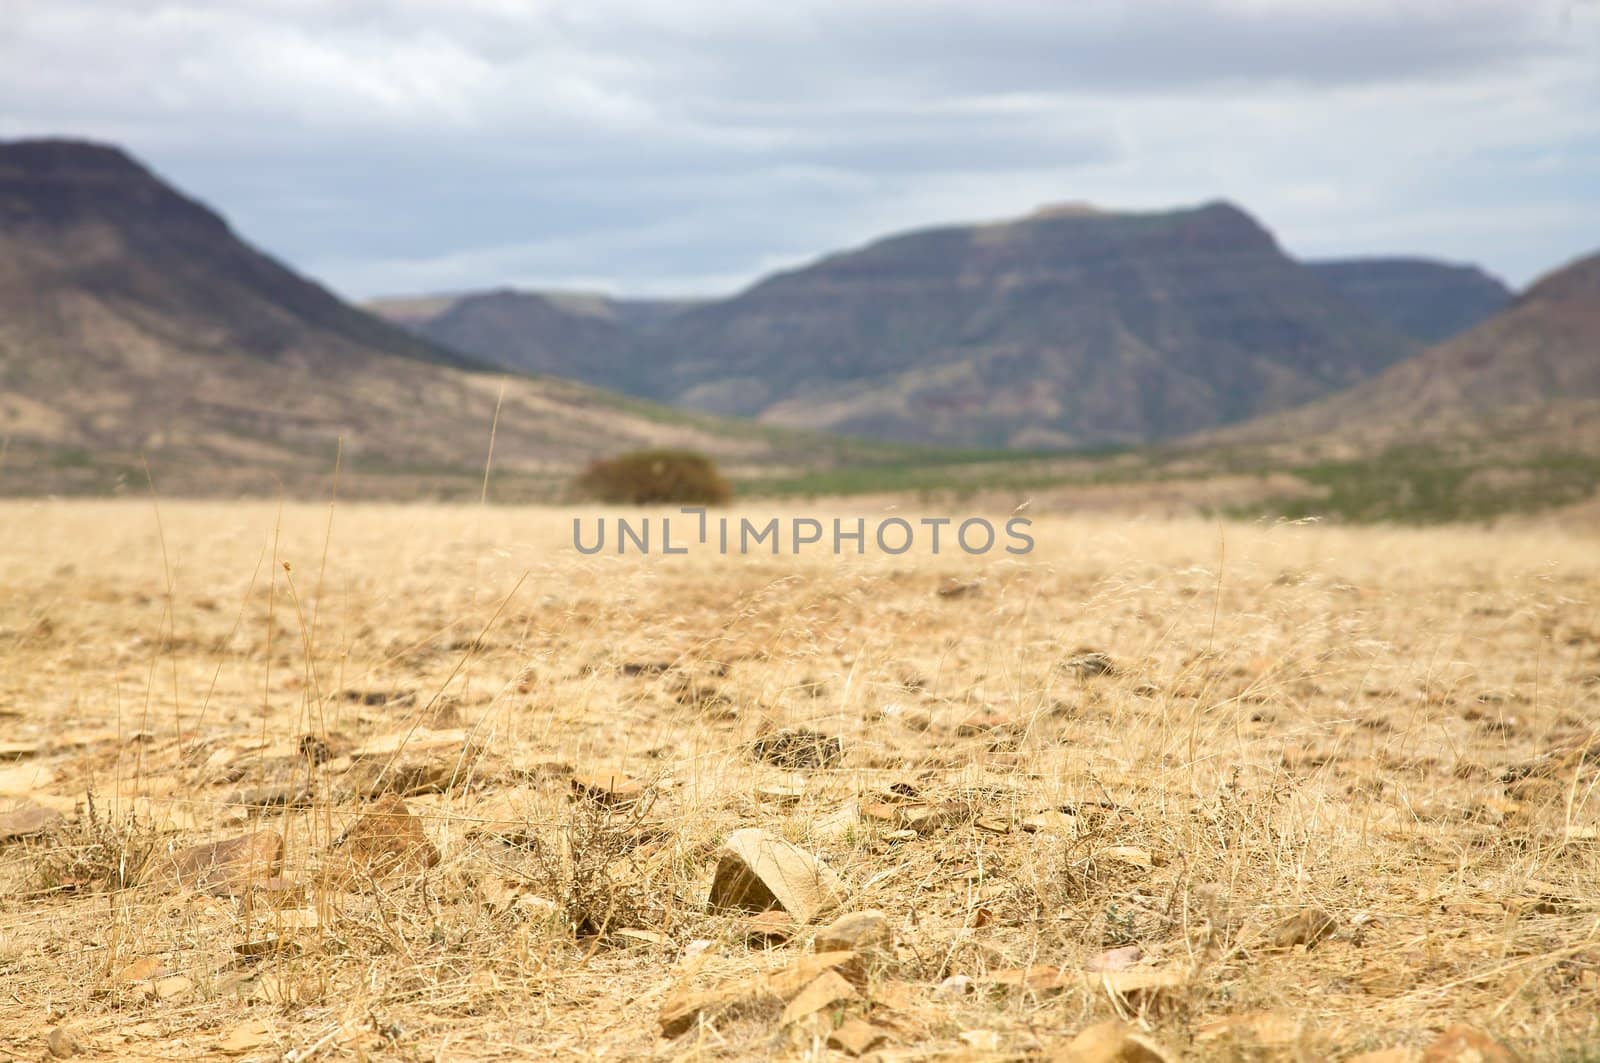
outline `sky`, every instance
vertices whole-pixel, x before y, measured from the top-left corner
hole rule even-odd
[[[766,273],[909,228],[1011,217],[1063,200],[1143,210],[1228,198],[1260,219],[1292,255],[1311,257],[1404,253],[1479,263],[1516,287],[1600,245],[1600,0],[581,0],[173,0],[0,0],[0,139],[54,134],[115,142],[229,218],[244,237],[350,297],[506,286],[576,288],[626,296],[730,293]]]

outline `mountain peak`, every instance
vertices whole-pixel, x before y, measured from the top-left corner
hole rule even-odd
[[[221,217],[200,203],[181,194],[121,148],[96,142],[61,138],[38,138],[0,142],[0,226],[29,225],[65,226],[92,221],[132,225],[187,223],[221,231],[228,227]]]
[[[1576,260],[1541,277],[1532,284],[1519,300],[1519,303],[1544,302],[1583,302],[1589,305],[1600,305],[1600,251]]]

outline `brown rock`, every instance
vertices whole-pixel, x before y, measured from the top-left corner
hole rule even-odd
[[[643,797],[648,788],[647,783],[618,772],[597,771],[575,774],[570,781],[574,793],[602,805],[621,806],[633,804]]]
[[[75,1055],[81,1050],[82,1046],[76,1032],[69,1027],[59,1026],[50,1030],[46,1037],[46,1043],[49,1053],[52,1057],[62,1059],[69,1058]]]
[[[757,912],[781,907],[801,923],[810,922],[815,916],[837,906],[846,894],[842,882],[824,863],[780,837],[758,828],[746,828],[729,836],[718,862],[709,897],[709,907]]]
[[[694,1027],[702,1015],[712,1016],[740,1003],[753,999],[750,987],[740,984],[731,984],[704,991],[684,991],[671,995],[664,1003],[658,1020],[663,1036],[675,1037]]]
[[[1446,1029],[1441,1036],[1426,1048],[1422,1056],[1422,1063],[1520,1063],[1521,1057],[1515,1052],[1478,1029],[1459,1023]]]
[[[814,980],[827,971],[835,971],[854,984],[865,985],[866,972],[860,956],[856,952],[842,951],[803,956],[786,967],[768,973],[760,980],[763,992],[784,1001],[790,1000]]]
[[[1084,986],[1086,982],[1082,976],[1067,972],[1058,967],[1049,965],[1033,965],[1026,967],[1008,968],[992,971],[979,980],[982,984],[1008,989],[1021,989],[1037,993],[1051,993]]]
[[[156,865],[169,883],[218,895],[239,896],[266,881],[276,878],[281,870],[284,844],[282,836],[273,832],[259,832],[226,840],[193,846],[179,851]]]
[[[404,874],[416,875],[438,864],[442,857],[427,835],[421,822],[398,795],[391,794],[382,798],[357,820],[335,844],[345,847],[345,857],[338,876],[347,882],[385,879]]]
[[[1316,908],[1306,908],[1272,926],[1267,937],[1267,947],[1278,950],[1287,950],[1303,944],[1309,949],[1334,932],[1338,925],[1337,919],[1331,914]]]
[[[1169,1055],[1154,1042],[1137,1033],[1133,1028],[1122,1022],[1112,1020],[1091,1026],[1081,1032],[1052,1057],[1058,1063],[1172,1063],[1175,1057]]]
[[[40,835],[60,825],[65,820],[61,812],[29,801],[0,814],[0,844],[6,843]]]
[[[842,744],[840,738],[804,728],[784,729],[761,736],[752,745],[752,754],[759,760],[793,769],[834,767],[842,761]]]
[[[792,937],[798,925],[792,916],[779,908],[751,915],[738,923],[738,933],[747,945],[767,947],[784,943]]]
[[[808,984],[787,1003],[780,1022],[787,1025],[805,1018],[842,1001],[851,1000],[858,996],[856,989],[834,970],[827,970]]]
[[[858,1018],[851,1018],[831,1033],[827,1041],[827,1046],[844,1052],[855,1058],[864,1055],[886,1039],[888,1033],[880,1028]]]
[[[813,948],[817,953],[853,951],[884,958],[893,952],[894,933],[887,917],[883,912],[874,909],[844,914],[819,931],[813,941]]]
[[[786,967],[752,978],[741,978],[704,990],[685,990],[674,993],[663,1003],[659,1021],[664,1036],[676,1036],[693,1027],[703,1015],[709,1017],[740,1007],[777,1003],[788,1004],[825,974],[836,973],[844,981],[855,986],[864,985],[865,975],[858,954],[851,952],[837,952],[803,957]]]
[[[433,730],[417,727],[374,738],[352,752],[350,766],[344,777],[344,784],[358,794],[374,797],[390,793],[406,796],[447,791],[472,776],[482,778],[484,769],[478,762],[482,753],[465,729]]]

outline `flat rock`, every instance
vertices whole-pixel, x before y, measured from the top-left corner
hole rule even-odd
[[[704,1016],[711,1017],[736,1008],[768,1003],[789,1004],[827,973],[837,973],[848,985],[859,986],[865,981],[858,955],[850,951],[803,957],[786,967],[754,977],[737,978],[707,989],[681,991],[671,994],[663,1004],[658,1023],[664,1036],[676,1036],[690,1029]]]
[[[1458,1024],[1447,1028],[1440,1037],[1425,1049],[1421,1058],[1423,1063],[1520,1063],[1521,1056],[1482,1031],[1467,1025]]]
[[[1114,1020],[1092,1025],[1081,1032],[1050,1058],[1060,1063],[1173,1063],[1174,1058],[1153,1041],[1136,1032],[1130,1025]]]
[[[824,863],[785,840],[760,828],[745,828],[730,835],[719,859],[708,899],[709,907],[759,912],[781,907],[802,924],[841,904],[845,891],[842,881]]]
[[[814,950],[820,953],[844,951],[854,951],[867,954],[887,955],[893,950],[894,932],[886,914],[877,910],[863,910],[842,915],[816,933],[813,943]]]
[[[171,884],[217,895],[238,896],[267,881],[277,878],[281,872],[284,844],[282,836],[274,832],[259,832],[215,842],[202,844],[183,849],[156,863],[157,874]]]
[[[398,795],[390,794],[380,799],[347,830],[339,842],[345,850],[343,865],[339,870],[345,882],[383,880],[405,875],[416,875],[440,863],[440,853],[426,834],[421,821]]]
[[[793,936],[798,925],[793,917],[781,909],[773,909],[749,916],[739,922],[737,931],[747,945],[768,947],[786,942]]]
[[[789,1025],[843,1001],[854,999],[859,995],[854,987],[833,969],[824,972],[807,985],[787,1003],[781,1018],[781,1024]]]
[[[589,799],[599,804],[611,806],[624,806],[633,804],[643,797],[649,787],[646,783],[620,772],[608,771],[579,772],[572,777],[570,784],[575,795]]]
[[[888,1036],[887,1031],[859,1018],[851,1018],[842,1024],[828,1036],[827,1046],[844,1052],[850,1056],[857,1057],[864,1055],[882,1043]]]
[[[58,826],[66,819],[61,812],[30,801],[0,813],[0,844],[37,836]]]

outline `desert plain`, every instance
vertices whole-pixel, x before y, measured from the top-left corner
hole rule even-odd
[[[0,1058],[365,1060],[1090,1058],[1079,1034],[1113,1021],[1127,1059],[1420,1059],[1448,1027],[1466,1024],[1526,1059],[1600,1059],[1600,538],[1553,526],[1406,528],[1035,513],[1031,554],[582,556],[571,544],[572,508],[181,501],[0,502]],[[752,828],[829,871],[828,905],[799,919],[709,904],[729,837]],[[815,944],[838,917],[875,912],[857,950]],[[813,516],[875,512],[873,501],[786,503]]]

